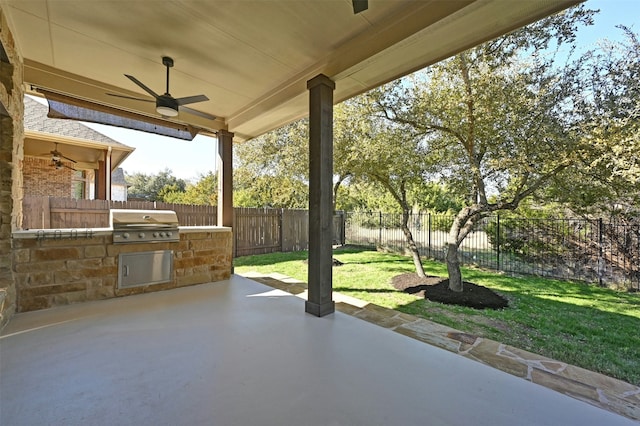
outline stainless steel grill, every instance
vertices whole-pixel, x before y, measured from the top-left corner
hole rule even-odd
[[[112,209],[110,212],[110,223],[113,230],[113,244],[120,244],[143,243],[168,242],[179,242],[178,220],[176,212],[169,210],[141,210],[119,209]]]

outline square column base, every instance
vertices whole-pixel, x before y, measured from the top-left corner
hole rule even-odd
[[[333,301],[327,302],[320,304],[315,303],[307,301],[305,303],[305,312],[314,315],[318,317],[322,317],[335,312],[335,302]]]

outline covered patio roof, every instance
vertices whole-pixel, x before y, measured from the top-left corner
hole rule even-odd
[[[109,95],[107,93],[136,97],[150,97],[147,93],[123,75],[130,74],[160,95],[165,92],[166,74],[161,57],[170,56],[176,63],[171,70],[170,91],[175,98],[203,94],[211,100],[188,106],[218,117],[214,120],[184,112],[171,121],[192,125],[213,133],[222,129],[235,133],[234,141],[247,140],[308,114],[307,81],[322,73],[336,83],[334,101],[338,102],[424,67],[465,49],[575,4],[579,0],[434,0],[412,1],[369,0],[367,10],[354,15],[351,0],[265,1],[203,1],[181,0],[169,1],[1,0],[1,4],[24,61],[24,81],[28,90],[41,88],[126,111],[157,117],[153,104]]]

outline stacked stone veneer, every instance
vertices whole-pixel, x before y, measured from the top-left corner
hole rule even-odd
[[[19,231],[14,234],[13,262],[19,312],[29,311],[78,302],[103,299],[223,280],[230,278],[232,261],[232,231],[228,228],[211,228],[207,230],[180,231],[180,242],[170,243],[126,244],[114,244],[111,232],[103,230],[92,230],[72,232],[68,230],[56,231]],[[125,253],[151,251],[173,250],[174,264],[171,282],[121,289],[117,289],[118,254]]]
[[[0,45],[6,55],[0,55],[0,329],[6,324],[15,311],[16,307],[16,288],[12,271],[11,259],[12,241],[11,236],[12,230],[19,228],[21,215],[22,185],[22,175],[21,171],[23,155],[23,94],[23,62],[3,12],[0,7]]]

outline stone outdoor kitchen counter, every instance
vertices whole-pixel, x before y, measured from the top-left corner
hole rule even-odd
[[[232,261],[232,230],[228,227],[206,226],[179,227],[180,241],[124,244],[113,244],[113,230],[109,228],[67,229],[42,229],[13,231],[13,270],[17,287],[18,312],[30,311],[78,302],[103,299],[223,280],[230,278]],[[118,289],[118,263],[121,254],[157,251],[171,251],[173,264],[168,282]]]

